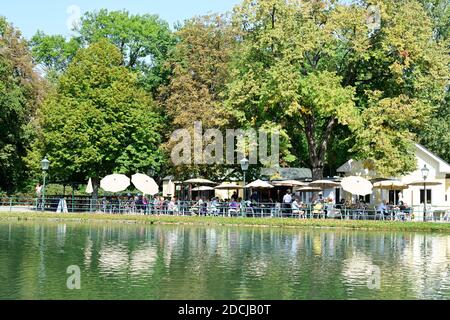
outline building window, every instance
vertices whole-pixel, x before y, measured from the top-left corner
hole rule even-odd
[[[363,196],[359,196],[359,200],[360,202],[364,202],[366,204],[370,204],[371,200],[371,195],[369,194],[370,195]]]
[[[335,203],[339,203],[341,199],[341,190],[340,188],[336,188],[335,191]]]
[[[431,204],[432,202],[432,190],[428,189],[427,190],[427,204]],[[420,203],[424,203],[424,189],[421,189],[420,192]]]
[[[402,191],[400,190],[389,190],[389,203],[394,204],[398,204],[399,200],[399,196]]]

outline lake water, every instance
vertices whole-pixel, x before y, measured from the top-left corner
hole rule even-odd
[[[338,230],[216,227],[174,226],[145,226],[91,223],[87,224],[68,223],[0,222],[0,299],[235,299],[450,299],[450,234],[387,233]],[[69,290],[67,284],[77,284],[73,274],[66,273],[70,265],[80,269],[80,290]]]

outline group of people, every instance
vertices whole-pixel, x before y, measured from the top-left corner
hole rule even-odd
[[[198,215],[202,216],[211,215],[245,215],[250,212],[261,211],[268,212],[273,216],[292,216],[306,219],[308,215],[315,217],[328,217],[328,213],[345,210],[367,212],[369,211],[368,206],[364,201],[359,201],[352,203],[343,199],[335,204],[333,199],[323,197],[321,193],[310,199],[312,203],[308,204],[301,201],[299,197],[287,190],[283,197],[281,202],[276,202],[271,199],[267,202],[263,203],[258,202],[258,194],[254,193],[246,200],[239,197],[237,191],[228,199],[220,200],[217,196],[210,199],[203,197],[197,197],[195,201],[185,201],[181,200],[176,197],[166,197],[159,196],[149,197],[139,194],[135,196],[129,194],[125,197],[121,198],[115,196],[103,198],[101,204],[101,210],[106,213],[126,213],[150,215],[150,214],[181,215]],[[384,201],[375,208],[376,212],[381,213],[386,217],[392,216],[392,212],[398,212],[405,213],[401,216],[404,217],[412,210],[401,200],[397,206]]]
[[[384,201],[379,204],[376,209],[377,213],[382,214],[385,218],[393,217],[398,219],[405,220],[407,215],[411,214],[412,210],[411,209],[404,201],[400,200],[397,205],[392,204],[387,201]]]
[[[121,213],[142,214],[146,215],[151,214],[161,214],[169,212],[175,212],[177,199],[175,198],[165,198],[161,196],[148,197],[144,195],[139,194],[135,196],[129,194],[125,197],[112,196],[110,197],[103,197],[100,206],[103,213]]]

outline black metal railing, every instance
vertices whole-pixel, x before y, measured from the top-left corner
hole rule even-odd
[[[252,203],[248,201],[236,202],[204,201],[176,201],[135,198],[105,197],[95,201],[89,198],[79,198],[75,199],[67,198],[50,197],[45,199],[39,198],[29,198],[5,197],[0,199],[0,212],[43,212],[81,213],[124,214],[157,215],[212,216],[235,217],[318,219],[384,220],[407,221],[423,221],[424,211],[424,205],[405,208],[390,206],[379,210],[373,205],[347,205],[322,203],[310,204]],[[450,222],[450,207],[440,206],[427,206],[426,211],[426,221],[437,221]]]

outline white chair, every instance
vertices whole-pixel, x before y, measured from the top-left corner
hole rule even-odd
[[[444,221],[449,222],[450,220],[450,209],[449,209],[445,211],[445,215],[442,217],[441,221]]]
[[[426,217],[427,221],[431,220],[432,221],[436,220],[434,218],[434,210],[431,205],[427,205],[426,208]]]

